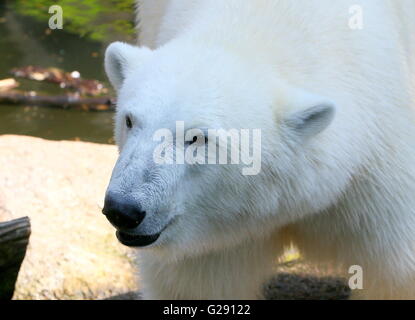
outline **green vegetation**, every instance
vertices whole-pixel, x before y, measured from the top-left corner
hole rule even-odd
[[[134,0],[57,0],[53,1],[49,0],[38,0],[34,1],[20,0],[15,0],[12,5],[18,14],[30,16],[41,22],[47,22],[51,16],[48,12],[49,7],[54,4],[62,6],[63,11],[64,29],[66,32],[78,34],[82,37],[86,37],[92,40],[101,41],[113,38],[128,40],[134,39]]]

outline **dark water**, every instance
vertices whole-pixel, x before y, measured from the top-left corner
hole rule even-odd
[[[119,36],[112,34],[112,39],[105,39],[101,41],[94,41],[86,36],[67,32],[63,30],[49,30],[47,21],[41,21],[29,15],[22,15],[15,10],[13,1],[0,1],[0,79],[11,77],[9,73],[11,68],[32,65],[46,67],[57,67],[69,72],[78,70],[83,78],[101,80],[107,84],[103,68],[103,53],[108,43],[116,38],[122,40],[132,40],[123,35]],[[92,112],[35,107],[0,105],[0,134],[17,134],[28,135],[57,140],[78,140],[105,143],[112,143],[112,122],[113,114],[109,112]],[[19,89],[36,91],[41,93],[54,94],[63,94],[64,92],[57,86],[40,82],[17,79],[21,85]],[[105,0],[101,3],[105,6]]]

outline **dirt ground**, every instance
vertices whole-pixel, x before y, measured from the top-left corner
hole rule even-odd
[[[14,299],[90,299],[104,298],[138,289],[131,258],[127,249],[116,241],[113,229],[100,212],[102,208],[105,189],[118,152],[114,146],[75,142],[58,142],[29,137],[15,136],[0,136],[0,222],[24,216],[30,216],[32,227],[32,234],[27,254],[20,272]]]
[[[14,299],[139,299],[139,278],[133,263],[133,251],[119,244],[116,240],[113,229],[101,213],[105,190],[117,154],[116,147],[82,142],[60,141],[49,141],[37,138],[11,135],[0,137],[0,222],[26,216],[30,217],[32,225],[32,234],[27,254],[18,278]],[[336,278],[316,276],[315,272],[300,262],[292,262],[281,265],[276,276],[264,287],[267,299],[346,299],[349,293],[343,282]]]

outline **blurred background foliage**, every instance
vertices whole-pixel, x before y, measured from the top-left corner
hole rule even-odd
[[[127,41],[132,41],[135,35],[134,18],[134,0],[53,0],[15,0],[12,4],[16,12],[22,15],[30,16],[41,22],[48,21],[51,16],[48,12],[48,8],[53,5],[60,5],[63,10],[64,23],[66,32],[77,34],[82,37],[86,37],[91,40],[102,41],[116,39],[120,40],[120,34]]]
[[[136,43],[135,20],[135,0],[0,0],[0,80],[12,77],[11,69],[29,66],[48,68],[57,68],[69,73],[75,71],[84,79],[98,80],[110,89],[109,96],[114,96],[104,71],[104,55],[106,47],[113,41]],[[0,105],[0,134],[20,134],[58,140],[78,140],[105,143],[113,143],[112,122],[112,113],[88,112],[80,110],[49,108],[34,106],[30,107],[7,104]],[[18,78],[18,90],[35,93],[39,95],[50,95],[54,96],[67,94],[68,91],[45,81],[34,81]],[[54,15],[49,13],[49,8],[53,5],[60,5],[63,10],[63,29],[51,30],[48,25],[50,18]]]

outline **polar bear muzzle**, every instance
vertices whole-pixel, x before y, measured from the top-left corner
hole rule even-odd
[[[146,213],[139,204],[125,196],[120,195],[108,194],[105,200],[105,204],[102,212],[106,216],[109,221],[117,230],[116,236],[121,243],[127,246],[135,246],[140,247],[149,245],[155,242],[161,234],[151,235],[137,235],[132,232],[138,227],[144,219],[146,215]]]
[[[124,245],[132,247],[142,247],[147,246],[153,243],[159,238],[160,234],[161,233],[154,235],[132,235],[118,231],[117,230],[116,235],[118,240]]]

